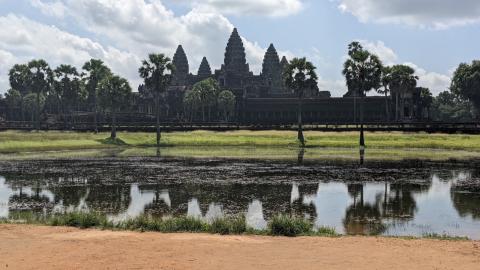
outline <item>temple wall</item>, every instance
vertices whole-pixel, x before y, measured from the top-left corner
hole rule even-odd
[[[295,123],[297,120],[298,100],[290,98],[260,98],[258,99],[247,99],[242,106],[240,114],[243,122],[257,122],[280,123]],[[337,123],[347,122],[352,123],[355,121],[354,112],[354,98],[318,98],[314,99],[305,99],[303,102],[303,112],[302,114],[304,123],[311,123],[328,122]],[[385,99],[382,97],[365,97],[364,116],[364,122],[379,122],[387,120],[385,106]],[[357,114],[356,121],[360,123],[361,100],[357,98]]]

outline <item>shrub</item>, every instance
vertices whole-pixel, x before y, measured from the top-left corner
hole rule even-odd
[[[278,215],[273,217],[269,224],[270,234],[276,236],[285,236],[292,237],[300,235],[307,235],[312,233],[313,226],[311,222],[302,218],[294,217],[290,217],[282,215]]]

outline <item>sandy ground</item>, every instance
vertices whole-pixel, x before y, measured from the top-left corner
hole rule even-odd
[[[80,230],[72,228],[14,225],[0,225],[0,269],[223,269],[344,269],[480,269],[480,242],[466,241],[411,240],[385,238],[346,237],[338,238],[319,238],[313,237],[291,238],[280,238],[249,236],[222,236],[199,234],[171,234]]]

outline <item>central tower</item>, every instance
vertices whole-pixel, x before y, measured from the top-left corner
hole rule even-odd
[[[228,41],[225,53],[224,63],[221,68],[219,76],[219,82],[221,86],[227,88],[231,90],[238,96],[243,95],[244,90],[248,83],[249,79],[252,75],[250,72],[248,62],[247,64],[246,57],[245,48],[241,38],[236,28],[235,27]]]

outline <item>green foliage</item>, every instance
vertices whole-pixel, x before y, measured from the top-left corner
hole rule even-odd
[[[459,98],[454,94],[448,91],[445,91],[440,93],[437,97],[433,98],[431,108],[431,112],[432,120],[438,121],[453,122],[466,122],[474,120],[474,110],[472,104],[468,101]]]
[[[424,233],[426,234],[423,234],[422,238],[431,239],[441,240],[456,241],[466,241],[470,239],[467,237],[456,236],[452,236],[447,234],[429,233]]]
[[[98,90],[100,105],[103,109],[112,112],[117,112],[124,108],[128,107],[129,103],[129,100],[132,90],[127,80],[116,75],[112,75],[106,77],[99,83]]]
[[[66,226],[82,228],[103,227],[109,227],[114,226],[107,219],[105,215],[100,214],[92,212],[71,212],[73,213],[60,214],[56,214],[46,223],[52,226]]]
[[[218,96],[218,107],[220,111],[223,115],[223,119],[227,121],[229,120],[229,117],[234,115],[235,111],[236,100],[235,96],[232,92],[228,90],[223,90]]]
[[[20,107],[22,103],[22,96],[20,92],[21,91],[16,90],[12,88],[13,89],[9,89],[5,95],[5,100],[8,107],[13,109],[14,108]]]
[[[183,100],[186,113],[190,114],[192,118],[201,109],[202,116],[202,120],[205,121],[207,116],[210,120],[211,116],[211,112],[216,108],[220,90],[218,83],[212,78],[208,78],[195,84],[185,95]],[[208,115],[205,114],[208,113]]]
[[[392,92],[405,94],[407,90],[412,90],[416,87],[418,78],[415,74],[415,70],[409,66],[405,65],[395,65],[391,68],[390,81],[390,87]]]
[[[143,60],[142,65],[139,69],[139,73],[140,77],[144,79],[145,87],[150,91],[151,91],[154,97],[159,98],[161,94],[165,93],[166,90],[170,83],[172,79],[172,73],[174,72],[175,68],[172,63],[170,58],[167,57],[163,54],[150,54],[146,60]]]
[[[68,65],[61,65],[54,70],[54,85],[53,89],[56,96],[64,110],[69,111],[76,105],[77,105],[87,99],[87,93],[84,85],[82,81],[80,76],[75,67]]]
[[[465,63],[460,64],[454,74],[450,88],[453,94],[457,95],[463,99],[469,100],[475,107],[478,113],[480,114],[480,61],[476,60],[478,61],[473,61],[470,65]]]
[[[315,71],[316,67],[310,62],[305,59],[307,58],[293,58],[290,62],[285,68],[283,75],[286,86],[294,92],[299,98],[303,98],[304,94],[304,91],[311,89],[317,89],[318,77]]]
[[[328,227],[321,227],[317,229],[315,235],[322,236],[326,236],[330,237],[335,236],[339,236],[339,235],[334,228]]]
[[[344,64],[344,67],[342,72],[346,79],[346,81],[349,92],[356,96],[364,96],[367,91],[380,88],[383,65],[378,57],[363,48],[359,42],[352,42],[348,48],[348,53],[349,57]]]
[[[272,218],[268,225],[271,235],[278,236],[284,236],[293,237],[301,235],[308,235],[312,233],[313,227],[312,223],[302,218],[294,217],[290,217],[282,215],[277,215]]]
[[[27,114],[31,115],[31,119],[34,120],[36,116],[34,116],[37,111],[42,111],[45,105],[45,96],[41,93],[39,97],[39,101],[37,104],[37,94],[33,93],[30,93],[23,97],[22,103],[23,109]]]
[[[244,216],[240,216],[242,217],[224,218],[218,218],[213,220],[211,224],[209,224],[209,232],[217,234],[225,235],[234,234],[244,234],[247,230],[246,220]]]
[[[28,67],[31,73],[30,78],[30,84],[32,92],[38,94],[46,94],[50,89],[51,91],[51,87],[53,80],[53,72],[46,61],[42,59],[33,60],[28,63]]]
[[[122,146],[128,145],[124,142],[124,141],[118,138],[113,138],[109,137],[101,140],[99,141],[103,144],[109,145]]]
[[[28,68],[28,64],[16,64],[10,69],[9,74],[9,81],[12,88],[18,90],[22,96],[26,95],[30,90],[31,92],[31,80],[32,74],[29,67]]]
[[[83,76],[85,85],[87,90],[89,99],[95,107],[97,101],[96,99],[98,95],[98,85],[102,80],[111,75],[110,69],[104,64],[102,60],[96,59],[91,59],[83,65],[82,69],[84,70]]]

